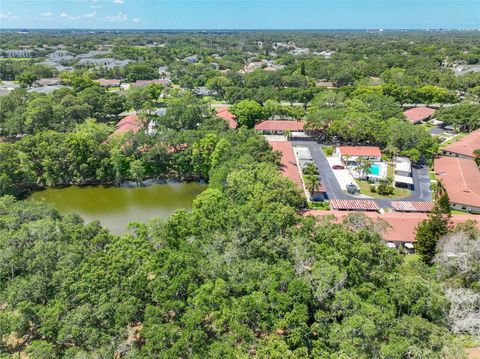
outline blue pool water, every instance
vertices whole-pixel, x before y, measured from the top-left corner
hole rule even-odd
[[[370,168],[370,172],[372,175],[379,176],[380,174],[380,169],[381,171],[380,166],[381,168],[380,164],[376,163],[375,163],[373,164],[372,164]]]

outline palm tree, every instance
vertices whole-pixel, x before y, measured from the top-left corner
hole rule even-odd
[[[364,179],[366,175],[368,175],[371,171],[372,161],[367,159],[362,159],[362,158],[358,160],[358,164],[355,168],[355,170],[359,173],[360,179]]]
[[[309,191],[311,196],[313,196],[316,187],[317,188],[319,184],[319,177],[318,179],[319,174],[317,166],[314,163],[310,162],[305,166],[303,170],[304,178],[305,185]]]
[[[319,183],[318,175],[305,175],[304,178],[305,184],[310,194],[310,196],[313,196],[315,189],[318,187]]]
[[[437,200],[444,195],[445,195],[446,191],[446,190],[443,184],[439,179],[437,182],[431,185],[431,187],[434,193],[434,199]]]
[[[314,175],[318,176],[318,169],[316,165],[312,162],[308,162],[310,163],[307,163],[303,170],[303,173],[306,175]]]
[[[393,157],[397,156],[399,152],[399,149],[393,145],[392,144],[388,144],[386,148],[386,151],[393,160]]]

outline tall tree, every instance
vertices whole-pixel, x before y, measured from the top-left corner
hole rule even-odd
[[[439,181],[436,186],[434,195],[435,201],[433,208],[427,219],[423,221],[417,226],[415,236],[415,249],[425,263],[431,266],[436,253],[436,247],[439,239],[449,231],[450,225],[451,212],[448,194],[445,189],[442,183]]]
[[[310,193],[311,196],[313,196],[315,189],[318,187],[319,183],[319,174],[317,166],[313,163],[308,163],[302,171],[304,175],[304,178],[305,184]]]
[[[262,119],[264,115],[262,107],[255,101],[251,100],[244,100],[239,103],[231,107],[231,112],[236,116],[238,125],[239,127],[244,126],[248,128],[253,128],[256,121]]]

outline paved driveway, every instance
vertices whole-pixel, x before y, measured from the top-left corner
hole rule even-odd
[[[311,153],[313,159],[316,164],[325,187],[329,199],[363,199],[360,197],[351,195],[342,191],[341,187],[338,183],[331,167],[326,157],[319,144],[313,141],[294,141],[291,145],[296,146],[308,147]],[[412,166],[412,174],[414,189],[408,197],[400,199],[378,199],[372,198],[380,208],[391,208],[391,201],[431,201],[431,195],[429,173],[428,167],[414,168]]]

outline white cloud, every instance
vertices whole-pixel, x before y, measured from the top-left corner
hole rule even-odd
[[[116,4],[124,4],[124,0],[113,0],[113,3]]]
[[[41,16],[44,17],[52,17],[53,15],[53,13],[51,12],[45,12],[41,13]]]
[[[69,20],[76,20],[80,18],[79,16],[74,16],[70,15],[67,13],[64,12],[60,14],[60,17],[65,18]]]
[[[87,18],[94,18],[96,15],[96,11],[91,12],[93,13],[85,14],[84,17]]]
[[[141,21],[140,18],[135,18],[131,20],[133,21],[131,22],[138,23]]]
[[[117,15],[113,16],[107,16],[103,19],[106,21],[111,22],[123,22],[128,20],[128,15],[124,14],[123,12],[119,12]]]
[[[4,18],[8,18],[11,17],[12,13],[11,15],[11,12],[6,12],[8,13],[0,13],[0,19]]]

